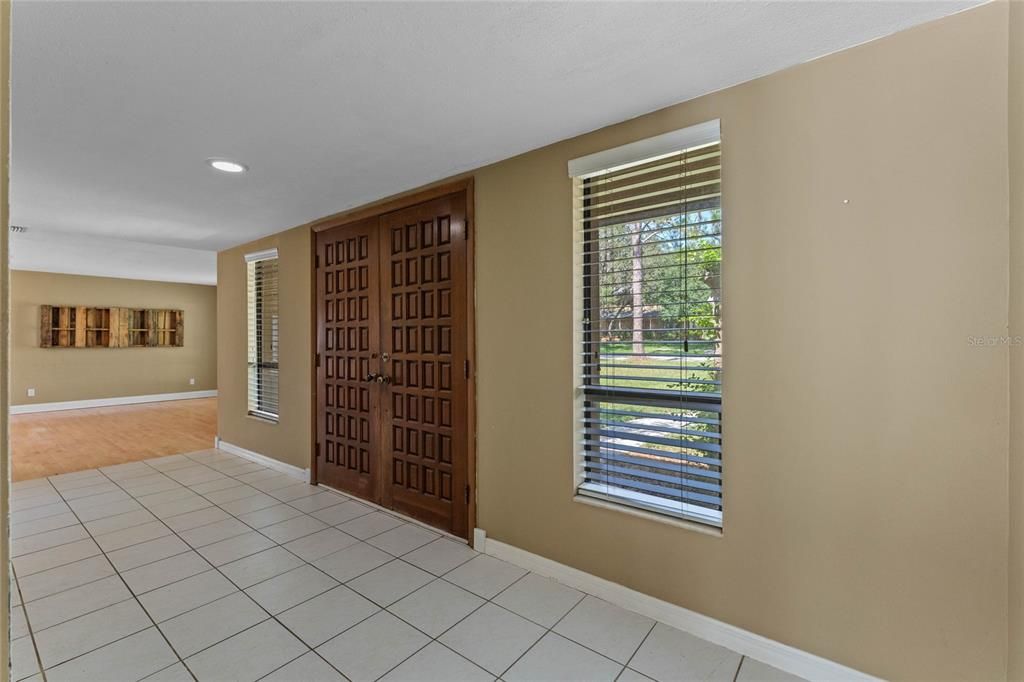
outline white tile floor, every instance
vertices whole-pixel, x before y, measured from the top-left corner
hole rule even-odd
[[[221,451],[209,450],[16,483],[12,498],[13,680],[118,682],[124,680],[273,680],[299,682],[326,680],[661,680],[795,680],[791,676],[733,652],[473,550],[424,527]]]

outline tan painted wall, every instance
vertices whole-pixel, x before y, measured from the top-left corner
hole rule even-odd
[[[794,646],[881,676],[924,679],[1000,679],[1005,673],[1006,564],[1007,348],[971,348],[967,336],[1004,336],[1007,316],[1006,121],[1006,6],[988,6],[486,168],[477,174],[478,369],[480,523],[493,537]],[[719,539],[572,502],[571,280],[569,158],[719,117],[723,141],[725,532]],[[526,320],[548,321],[541,335]]]
[[[222,252],[218,256],[218,388],[219,392],[218,435],[225,441],[306,469],[310,461],[311,427],[311,250],[309,229],[301,227]],[[280,392],[279,422],[275,424],[247,416],[247,376],[246,279],[245,254],[278,247],[280,312],[279,332]]]
[[[971,346],[968,337],[999,337],[1007,330],[1007,6],[993,4],[481,169],[476,176],[479,524],[492,537],[869,673],[896,679],[1005,679],[1007,663],[1008,407],[1007,346]],[[723,133],[725,245],[725,532],[717,537],[571,501],[573,448],[571,191],[566,169],[568,159],[718,117]],[[244,420],[244,366],[238,360],[245,340],[242,253],[271,245],[272,239],[220,254],[221,437],[303,467],[308,463],[309,337],[308,235],[299,227],[277,238],[297,254],[281,262],[289,324],[282,324],[282,385],[287,387],[288,423],[275,428]]]
[[[1010,321],[1011,337],[1024,338],[1024,0],[1014,0],[1010,5],[1009,48],[1009,124],[1011,249],[1010,254]],[[1008,679],[1024,682],[1024,342],[1010,347],[1011,407],[1010,497],[1009,628],[1009,656]]]
[[[21,271],[12,272],[12,398],[15,405],[216,389],[216,287],[211,286]],[[68,349],[39,347],[39,306],[43,304],[99,306],[122,306],[183,309],[185,313],[185,346],[173,348],[98,348]],[[26,397],[29,386],[37,390],[34,398]],[[191,377],[196,379],[195,385],[188,384]]]

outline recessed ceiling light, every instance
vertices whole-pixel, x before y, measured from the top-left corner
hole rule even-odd
[[[241,173],[248,170],[246,166],[231,160],[215,158],[207,159],[208,164],[215,169],[223,172],[232,173]]]

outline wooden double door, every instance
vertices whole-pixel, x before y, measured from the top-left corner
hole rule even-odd
[[[468,537],[470,490],[469,441],[469,284],[467,269],[467,193],[460,192],[316,233],[317,374],[316,481],[413,517],[461,537]]]

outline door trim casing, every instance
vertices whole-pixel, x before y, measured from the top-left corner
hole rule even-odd
[[[467,385],[467,476],[470,488],[467,509],[468,520],[467,541],[473,543],[473,530],[477,523],[477,474],[476,461],[477,449],[476,370],[475,267],[475,214],[474,177],[467,177],[458,180],[442,183],[335,214],[309,223],[313,237],[310,241],[311,341],[311,369],[310,482],[317,486],[318,409],[317,404],[318,379],[316,359],[318,351],[317,273],[316,262],[317,244],[316,233],[349,225],[377,216],[412,207],[445,196],[464,193],[466,205],[466,306],[467,356],[469,364],[469,375]]]

